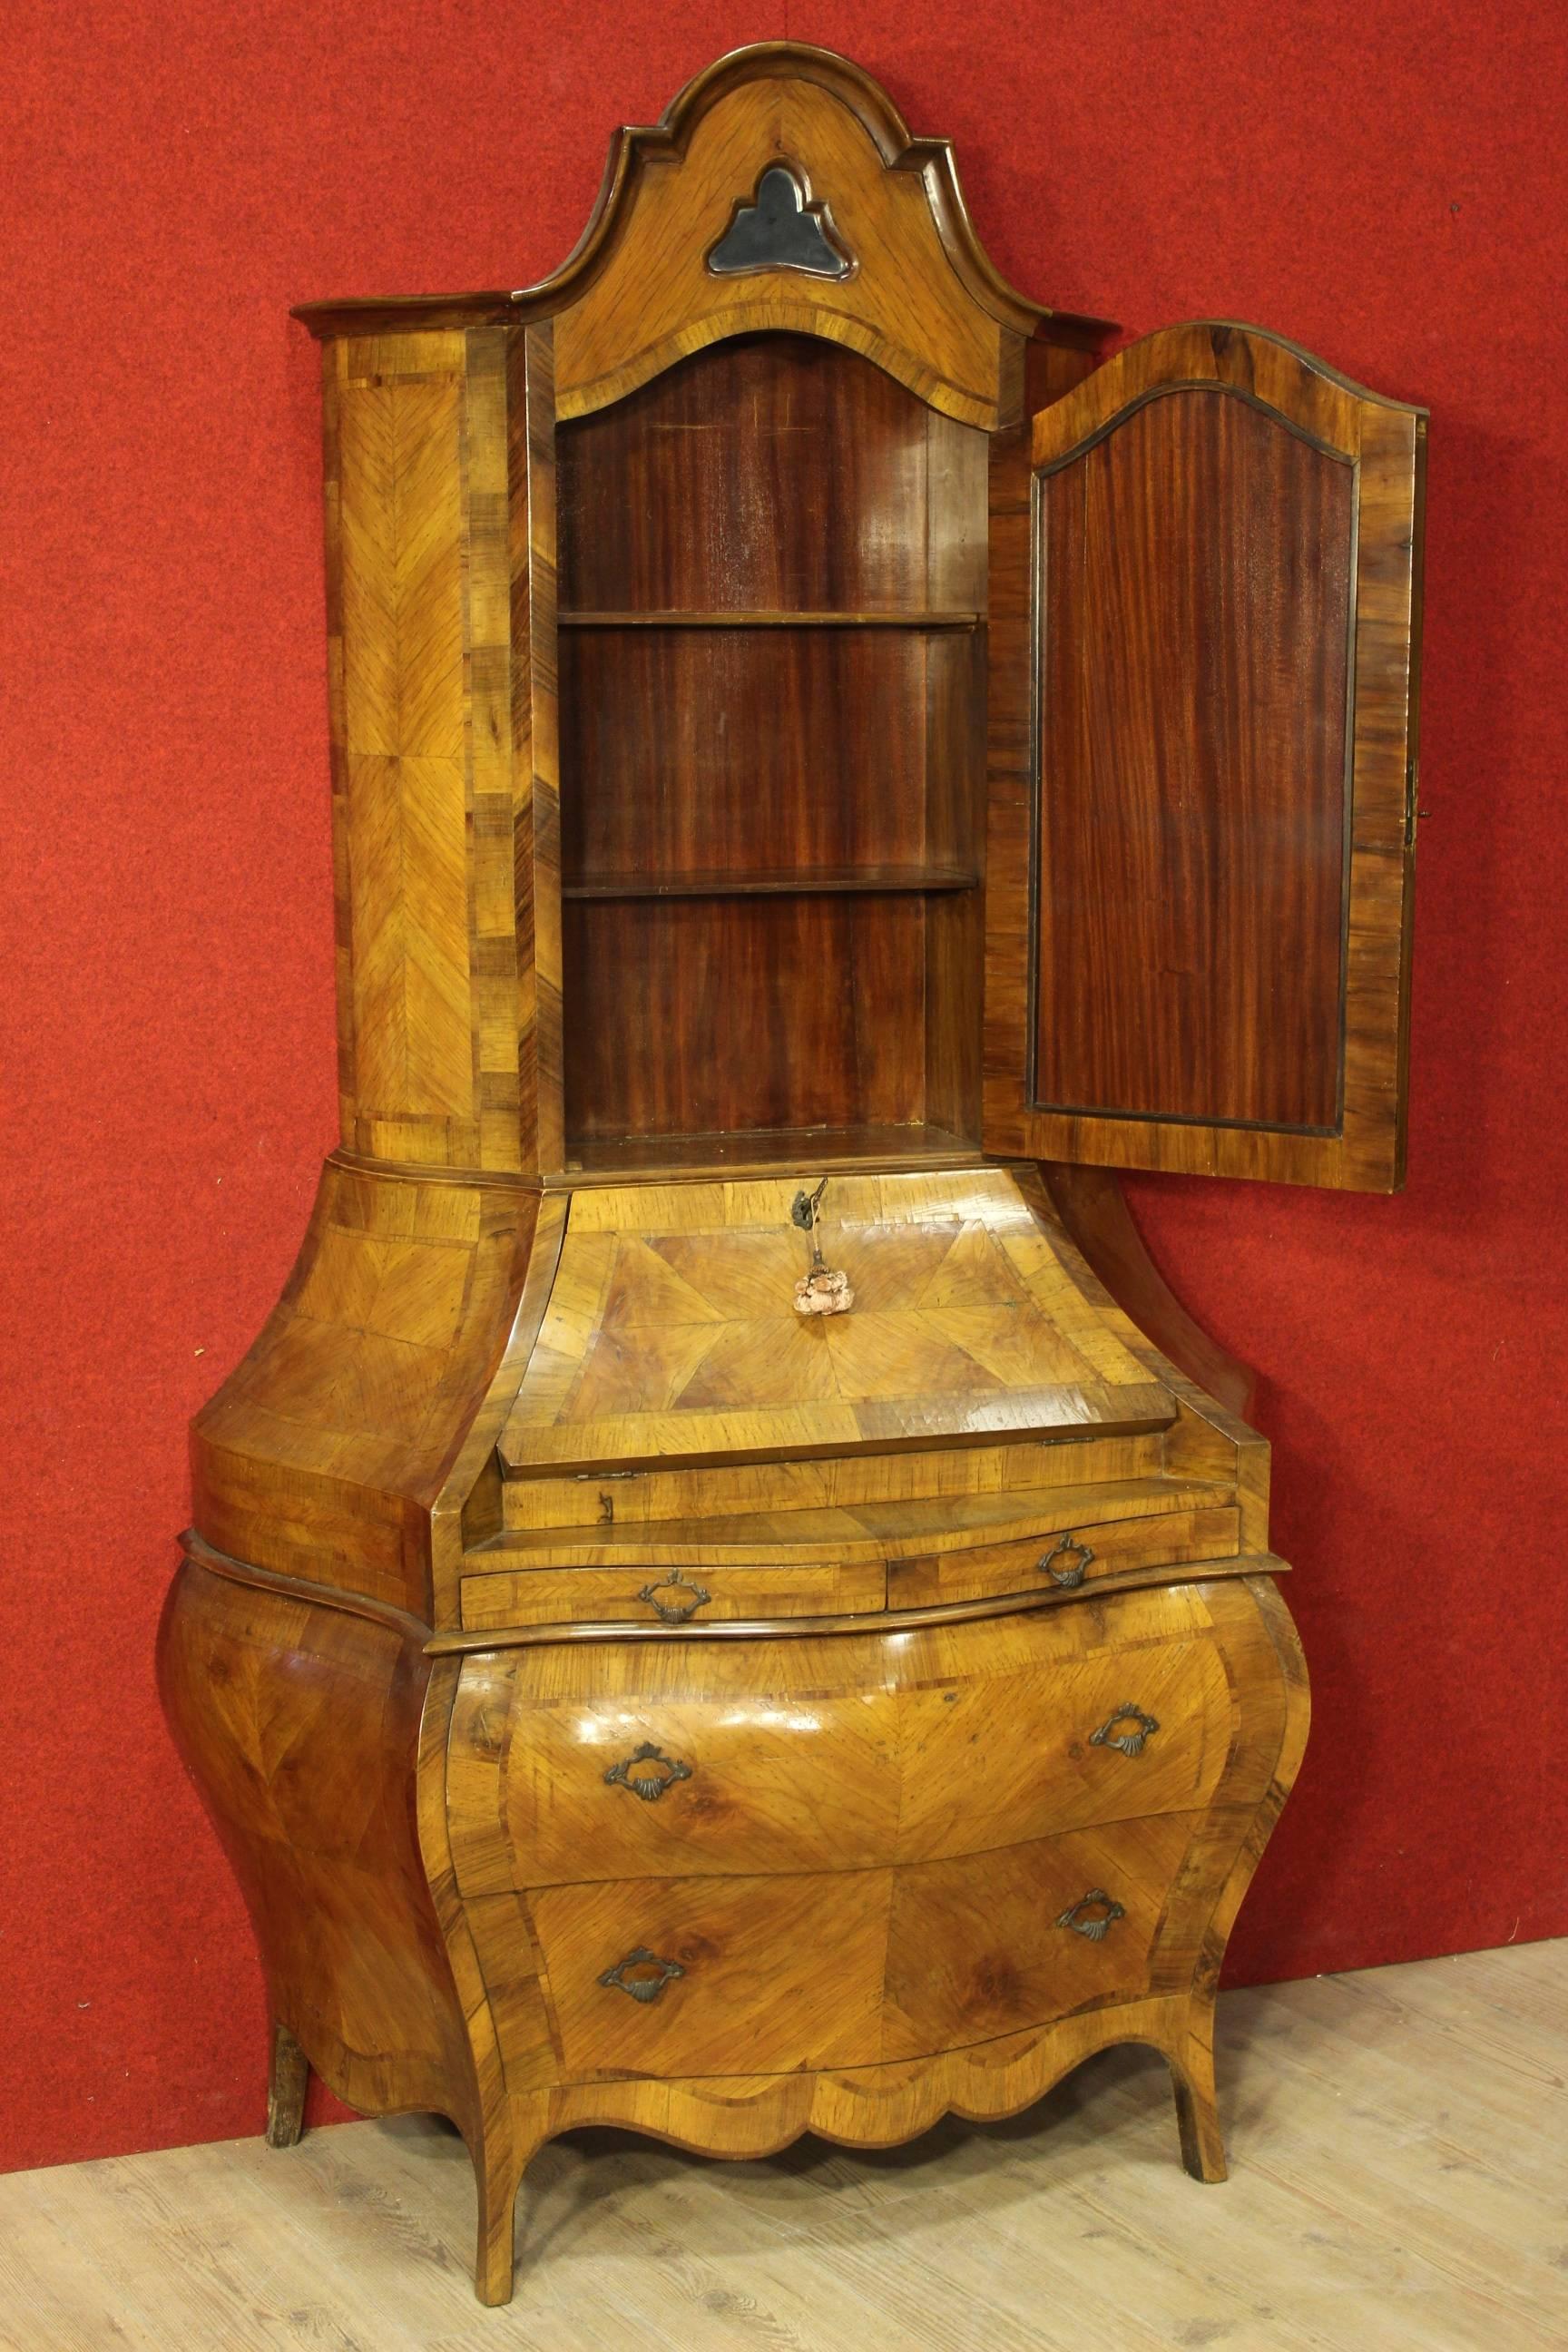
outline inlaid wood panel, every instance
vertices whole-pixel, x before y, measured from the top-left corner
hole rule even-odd
[[[1393,1190],[1403,1176],[1425,414],[1368,394],[1259,330],[1202,324],[1146,337],[1037,416],[1038,698],[1036,786],[1022,798],[1010,780],[993,834],[987,947],[985,1141],[1042,1158]]]
[[[349,863],[354,909],[353,928],[357,1081],[362,1119],[388,1123],[445,1118],[472,1124],[474,1103],[468,954],[464,777],[457,760],[387,758],[350,753],[347,760]]]
[[[462,637],[461,338],[444,337],[444,371],[429,376],[401,371],[365,376],[346,373],[370,355],[342,347],[337,417],[344,786],[357,1112],[362,1119],[473,1118],[474,1091],[469,1031]]]
[[[326,353],[327,519],[342,1134],[346,1146],[390,1161],[512,1170],[560,1162],[559,940],[556,904],[553,408],[548,329],[520,337],[480,327],[463,333],[342,337]]]
[[[524,1898],[568,2080],[616,2071],[676,2076],[733,2072],[742,2060],[753,2074],[868,2064],[984,2042],[1112,2000],[1135,2000],[1149,1990],[1157,1949],[1170,1944],[1165,1910],[1201,1818],[1189,1812],[1044,1839],[995,1853],[885,1871],[840,1871],[830,1874],[621,1881],[534,1890]],[[603,1978],[619,1966],[658,1991],[644,2000]],[[829,1944],[834,1955],[830,1999],[815,1958]],[[1105,1927],[1102,1937],[1082,1933],[1073,1920]],[[1182,1957],[1189,1976],[1195,1952],[1190,1940]]]
[[[1003,332],[1026,331],[1037,314],[994,279],[983,283],[952,230],[963,207],[917,172],[890,170],[908,142],[904,128],[882,100],[876,118],[839,61],[824,58],[815,68],[796,50],[776,79],[759,75],[756,58],[727,79],[721,68],[672,108],[664,159],[650,169],[637,148],[624,159],[626,200],[592,280],[558,321],[561,413],[578,415],[620,397],[681,356],[733,333],[766,329],[812,332],[868,355],[947,415],[988,428],[997,421]],[[803,173],[857,267],[838,282],[782,269],[728,278],[708,270],[705,257],[769,166],[782,163]]]
[[[515,1308],[534,1228],[535,1197],[515,1190],[381,1177],[329,1162],[300,1257],[278,1307],[255,1344],[192,1426],[195,1526],[216,1550],[314,1582],[341,1585],[428,1617],[432,1602],[430,1516],[459,1433],[479,1408]]]
[[[1174,1404],[1106,1328],[1005,1171],[984,1170],[959,1180],[903,1177],[830,1179],[817,1221],[824,1257],[847,1273],[856,1297],[850,1312],[828,1318],[798,1315],[794,1286],[810,1265],[807,1243],[790,1217],[797,1185],[777,1182],[606,1189],[575,1195],[549,1309],[500,1444],[510,1472],[668,1462],[670,1458],[856,1450],[1100,1425],[1133,1429],[1170,1420]]]
[[[1168,1509],[1194,1499],[1163,1480],[1164,1437],[1087,1437],[1068,1449],[1035,1442],[720,1467],[634,1471],[613,1484],[545,1475],[509,1481],[504,1495],[504,1526],[531,1539],[559,1543],[624,1539],[616,1530],[641,1527],[649,1541],[666,1541],[665,1528],[719,1523],[728,1536],[738,1521],[753,1541],[789,1541],[789,1529],[809,1528],[821,1517],[839,1548],[887,1543],[912,1524],[931,1548],[975,1540],[974,1527],[993,1528],[1013,1511],[1013,1495],[1036,1496],[1035,1517],[1058,1515],[1063,1485],[1083,1490],[1100,1517],[1128,1490],[1150,1497],[1141,1507]]]
[[[1130,1637],[1125,1648],[1085,1649],[1074,1659],[1047,1612],[992,1647],[993,1668],[974,1677],[900,1689],[898,1710],[901,1795],[897,1859],[909,1863],[982,1854],[1089,1824],[1191,1811],[1207,1801],[1227,1770],[1233,1733],[1233,1682],[1223,1650],[1206,1639],[1145,1644],[1135,1638],[1141,1619],[1134,1609],[1125,1620]],[[1262,1677],[1244,1651],[1236,1677],[1266,1704]],[[1263,1783],[1241,1790],[1231,1780],[1229,1794],[1260,1796]]]
[[[463,1663],[463,1689],[470,1706],[456,1723],[447,1781],[453,1794],[453,1844],[464,1893],[616,1878],[826,1871],[887,1864],[898,1857],[901,1778],[898,1714],[887,1673],[863,1669],[881,1650],[805,1638],[768,1644],[664,1646],[626,1642],[590,1655],[581,1647],[475,1655]],[[629,1783],[641,1778],[661,1792],[639,1796]],[[479,1720],[487,1735],[471,1740],[467,1727]],[[664,1761],[635,1760],[650,1747]]]
[[[390,352],[346,344],[339,374],[338,438],[345,740],[352,751],[460,760],[463,751],[460,425],[463,338],[420,339],[439,348]]]
[[[659,1560],[744,1559],[787,1564],[829,1550],[840,1560],[888,1560],[891,1565],[930,1565],[928,1556],[1003,1566],[1014,1553],[1031,1569],[1061,1535],[1082,1536],[1114,1554],[1121,1546],[1170,1543],[1177,1558],[1184,1546],[1238,1529],[1233,1486],[1224,1481],[1160,1475],[1097,1484],[965,1490],[954,1484],[944,1493],[815,1507],[818,1464],[777,1465],[772,1483],[773,1507],[710,1517],[647,1518],[622,1513],[621,1489],[639,1482],[644,1474],[588,1486],[596,1511],[560,1524],[519,1525],[491,1538],[472,1564],[586,1566],[616,1564],[640,1549]],[[1070,1530],[1057,1525],[1068,1500],[1082,1517]]]
[[[217,1577],[190,1560],[182,1569],[159,1629],[159,1680],[165,1710],[242,1886],[264,1958],[271,2018],[287,2027],[339,2095],[363,2109],[433,2108],[472,2128],[478,2098],[461,2009],[415,1836],[411,1795],[427,1666],[414,1626],[382,1622]]]
[[[511,637],[510,735],[512,790],[505,836],[504,897],[514,921],[521,1166],[557,1171],[563,1161],[559,709],[557,636],[557,520],[553,345],[551,327],[543,323],[506,338],[508,390],[509,611]]]

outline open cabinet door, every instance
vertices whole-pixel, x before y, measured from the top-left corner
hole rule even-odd
[[[1403,1183],[1425,411],[1373,397],[1274,337],[1241,326],[1198,324],[1163,331],[1129,347],[1033,419],[1031,584],[1034,672],[1028,772],[994,778],[987,894],[985,1147],[1037,1159],[1392,1192]]]

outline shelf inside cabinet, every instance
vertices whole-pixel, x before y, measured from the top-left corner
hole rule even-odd
[[[556,614],[560,627],[573,629],[620,629],[641,628],[693,629],[900,628],[915,631],[973,629],[982,617],[978,611],[966,609],[869,610],[609,610],[563,609]]]
[[[874,1163],[887,1167],[939,1168],[981,1164],[983,1156],[977,1144],[941,1127],[922,1122],[905,1125],[869,1123],[824,1127],[591,1139],[570,1141],[564,1183],[570,1186],[623,1181],[631,1177],[679,1176],[711,1168],[731,1176],[779,1171],[812,1173]]]
[[[977,887],[980,876],[973,866],[942,864],[803,869],[773,873],[712,869],[668,874],[597,874],[563,879],[562,898],[573,900],[838,894],[956,892]]]

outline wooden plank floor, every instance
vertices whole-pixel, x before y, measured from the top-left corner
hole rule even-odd
[[[1239,1992],[1221,2003],[1222,2090],[1234,2168],[1228,2186],[1204,2189],[1180,2172],[1165,2067],[1134,2049],[1106,2053],[1024,2117],[995,2126],[942,2126],[908,2149],[855,2158],[811,2140],[770,2161],[710,2165],[614,2132],[582,2133],[544,2150],[527,2177],[519,2293],[510,2310],[487,2314],[469,2298],[472,2189],[466,2152],[445,2128],[418,2118],[325,2128],[285,2154],[246,2140],[0,2179],[0,2344],[6,2352],[1151,2352],[1151,2347],[1224,2347],[1222,2352],[1532,2352],[1568,2347],[1568,1941]]]

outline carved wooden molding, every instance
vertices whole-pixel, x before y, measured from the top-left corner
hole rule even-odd
[[[809,45],[773,41],[734,51],[688,83],[656,125],[625,127],[614,135],[599,197],[577,247],[554,273],[529,289],[395,300],[308,303],[296,312],[321,338],[447,325],[556,320],[558,413],[578,416],[622,396],[679,358],[727,335],[772,328],[816,334],[864,352],[944,413],[993,430],[1005,409],[1005,345],[1051,319],[1056,338],[1098,340],[1104,323],[1057,315],[1013,289],[984,253],[967,210],[947,141],[914,138],[887,92],[849,60]],[[833,243],[858,264],[840,276],[811,275],[786,265],[715,275],[708,259],[769,171],[782,164],[810,187],[807,217],[827,212]]]

